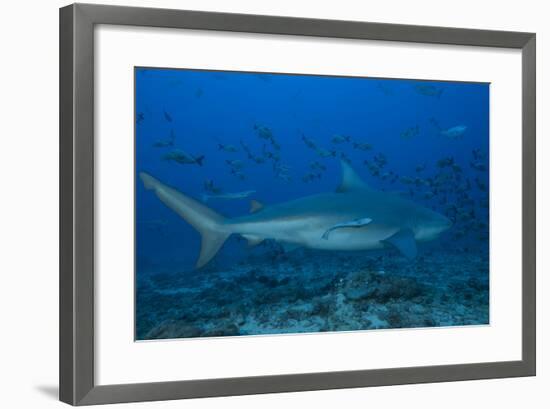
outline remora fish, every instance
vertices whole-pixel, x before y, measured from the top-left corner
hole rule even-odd
[[[230,200],[237,199],[241,199],[249,197],[251,195],[257,191],[254,190],[250,190],[246,191],[230,193],[211,194],[203,194],[202,197],[203,201],[206,202],[210,199]]]
[[[365,226],[373,220],[369,218],[361,218],[363,219],[358,219],[347,222],[340,223],[333,226],[328,229],[322,236],[323,239],[328,240],[329,236],[330,233],[334,230],[339,228],[350,227],[361,227]]]
[[[198,201],[166,185],[144,172],[139,173],[146,189],[152,190],[163,203],[182,217],[200,233],[202,240],[200,255],[196,264],[197,268],[202,267],[212,259],[230,235],[239,234],[248,240],[250,244],[258,244],[265,239],[273,239],[284,244],[327,250],[366,250],[382,248],[388,244],[392,245],[408,258],[414,258],[417,253],[417,241],[433,240],[442,232],[451,227],[451,221],[442,215],[393,194],[374,190],[361,180],[349,164],[341,161],[342,173],[342,182],[336,191],[309,196],[263,208],[258,203],[253,201],[252,214],[234,218],[226,218]],[[332,230],[329,239],[324,239],[323,235],[330,229],[340,224],[366,218],[373,220],[363,227],[342,227]]]

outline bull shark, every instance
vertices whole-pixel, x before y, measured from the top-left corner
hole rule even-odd
[[[253,200],[250,214],[233,218],[227,218],[194,199],[164,184],[149,174],[141,172],[140,177],[146,189],[152,190],[162,202],[185,220],[201,234],[201,248],[196,267],[201,268],[214,257],[228,237],[233,234],[240,234],[253,246],[267,239],[273,239],[285,245],[326,250],[363,250],[380,249],[390,244],[411,260],[417,256],[417,242],[432,240],[451,227],[451,221],[442,215],[405,199],[396,194],[378,191],[368,186],[356,173],[348,163],[341,161],[342,182],[335,192],[321,193],[269,206],[263,206]]]

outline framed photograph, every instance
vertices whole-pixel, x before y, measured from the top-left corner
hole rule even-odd
[[[110,6],[75,4],[60,9],[60,400],[79,405],[525,376],[535,375],[535,33],[525,33]]]

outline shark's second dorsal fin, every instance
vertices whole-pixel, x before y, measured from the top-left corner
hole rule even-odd
[[[254,213],[259,211],[264,208],[264,205],[260,202],[256,200],[251,200],[250,205],[250,213]]]
[[[342,180],[340,186],[336,190],[336,192],[342,193],[344,192],[360,190],[370,190],[371,188],[360,178],[352,167],[345,161],[341,160],[342,176]]]

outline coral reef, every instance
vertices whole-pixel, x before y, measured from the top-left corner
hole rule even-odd
[[[473,254],[468,257],[443,251],[426,251],[414,263],[392,254],[328,253],[300,250],[274,260],[258,255],[231,267],[176,273],[143,274],[138,276],[136,312],[137,339],[159,339],[293,333],[449,326],[489,324],[488,254]]]

